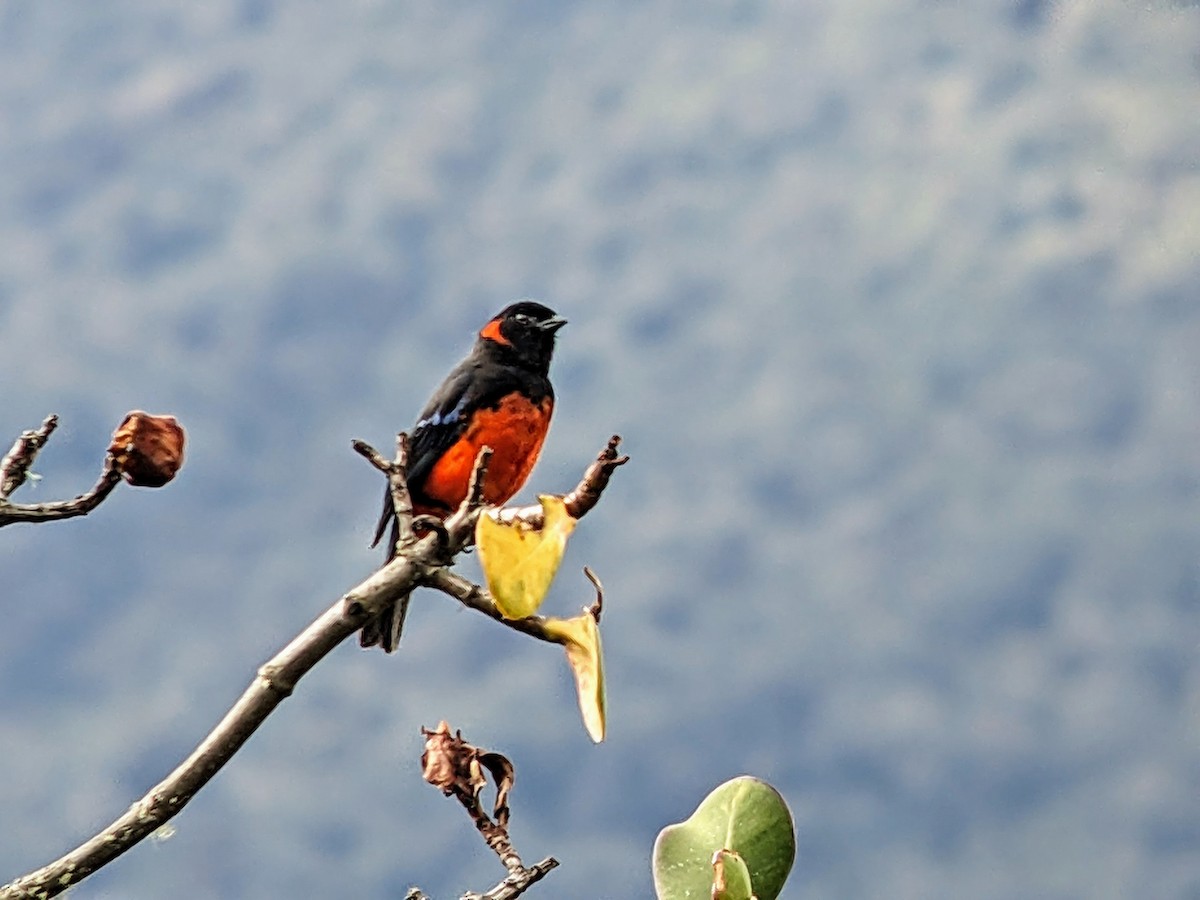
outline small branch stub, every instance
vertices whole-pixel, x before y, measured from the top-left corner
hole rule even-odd
[[[607,445],[590,465],[577,486],[561,498],[570,516],[575,519],[580,519],[595,507],[608,484],[615,470],[629,461],[628,455],[619,455],[620,435],[612,435]],[[499,521],[508,524],[519,520],[536,530],[542,527],[544,519],[543,510],[539,503],[524,507],[507,507],[490,513]]]
[[[7,498],[24,483],[35,458],[59,423],[57,415],[52,414],[46,417],[39,429],[23,431],[0,462],[0,498]]]
[[[591,614],[595,620],[597,624],[599,624],[603,608],[603,599],[604,595],[603,586],[599,578],[590,567],[584,566],[583,571],[586,578],[590,581],[594,588],[596,593],[596,598],[593,604],[589,607],[585,608],[585,612]]]

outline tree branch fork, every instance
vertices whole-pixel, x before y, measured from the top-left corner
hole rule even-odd
[[[122,478],[116,454],[110,451],[106,456],[99,479],[90,490],[70,500],[33,504],[15,503],[9,499],[12,493],[24,484],[31,476],[31,468],[38,454],[58,426],[58,416],[49,415],[39,428],[22,432],[0,462],[0,527],[21,522],[44,522],[76,517],[89,513],[108,497]]]
[[[133,847],[173,818],[234,755],[275,708],[294,691],[300,679],[336,647],[389,604],[420,586],[432,587],[511,628],[544,641],[559,643],[562,639],[547,630],[540,616],[507,621],[485,589],[448,570],[455,557],[473,541],[475,522],[485,509],[481,494],[491,450],[485,449],[476,461],[468,497],[444,523],[415,517],[406,479],[407,436],[399,434],[394,458],[388,459],[364,441],[352,442],[355,450],[387,477],[400,524],[396,557],[339,598],[275,656],[260,667],[254,680],[223,718],[187,759],[108,827],[56,861],[0,887],[0,900],[28,900],[55,897]],[[37,432],[24,432],[0,464],[0,526],[15,521],[44,521],[86,514],[106,497],[122,476],[111,449],[99,484],[88,494],[62,504],[40,504],[41,513],[16,512],[6,497],[24,481],[29,468],[57,421],[51,416]],[[620,439],[615,434],[586,470],[578,485],[562,497],[570,514],[578,519],[595,507],[615,470],[629,459],[618,454]],[[489,512],[506,522],[522,521],[537,529],[543,522],[540,504]],[[541,878],[555,864],[550,860],[533,867]],[[65,507],[64,511],[45,513],[47,507]]]

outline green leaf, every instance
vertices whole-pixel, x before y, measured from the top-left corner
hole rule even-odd
[[[795,860],[795,835],[791,814],[783,798],[767,783],[750,776],[741,776],[725,783],[709,794],[688,820],[662,829],[655,844],[653,860],[655,887],[659,900],[698,900],[712,897],[714,881],[714,855],[723,850],[735,851],[745,863],[755,895],[761,900],[776,900]]]

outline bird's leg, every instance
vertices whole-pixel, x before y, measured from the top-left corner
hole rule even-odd
[[[420,535],[433,533],[436,539],[438,556],[444,560],[444,564],[451,563],[450,542],[450,535],[444,523],[440,518],[430,515],[420,515],[413,518],[412,523],[413,530]]]

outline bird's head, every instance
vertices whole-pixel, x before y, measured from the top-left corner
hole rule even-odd
[[[522,300],[507,307],[490,320],[479,332],[480,340],[493,344],[495,349],[506,355],[511,355],[521,364],[544,375],[548,373],[557,331],[566,324],[566,320],[544,305],[530,300]]]

